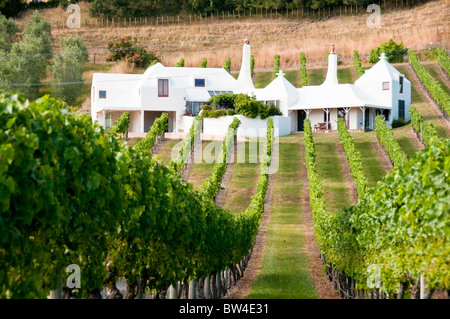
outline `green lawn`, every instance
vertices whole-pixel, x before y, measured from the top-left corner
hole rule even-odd
[[[198,189],[202,186],[204,181],[210,176],[216,160],[223,142],[221,141],[203,141],[202,148],[202,158],[198,157],[201,161],[201,163],[194,163],[190,170],[188,175],[187,182],[193,184],[194,189]],[[194,154],[194,160],[196,161],[197,157]]]
[[[290,70],[292,71],[285,71],[285,77],[294,87],[298,88],[300,85],[298,79],[299,75],[299,71],[295,70]]]
[[[309,272],[307,256],[302,250],[305,245],[305,241],[301,226],[302,220],[302,205],[301,201],[302,181],[300,167],[303,155],[300,151],[300,145],[296,143],[280,143],[280,160],[278,172],[269,178],[274,178],[274,190],[270,221],[268,227],[267,240],[261,270],[247,298],[252,299],[307,299],[318,298]]]
[[[255,88],[264,88],[273,81],[273,72],[271,71],[263,71],[261,72],[256,72],[255,75]]]
[[[413,125],[409,124],[398,128],[394,128],[392,131],[400,146],[407,156],[410,157],[416,154],[419,150],[415,144],[414,144],[406,133],[407,130],[412,130],[412,126]]]
[[[177,144],[182,142],[182,140],[172,140],[167,139],[163,141],[162,141],[160,145],[160,149],[158,153],[153,154],[153,155],[157,155],[161,157],[163,162],[167,165],[169,164],[172,157],[172,153],[176,158],[178,150],[178,148],[182,146]]]
[[[337,71],[338,83],[341,84],[345,84],[349,83],[353,84],[354,82],[354,80],[351,68],[347,67],[345,68],[338,68]]]
[[[326,73],[327,69],[321,68],[319,69],[307,69],[307,79],[308,85],[318,85],[322,84],[325,80],[326,76]]]
[[[323,134],[314,134],[314,140],[316,143],[316,166],[319,177],[323,183],[324,198],[329,212],[333,212],[336,210],[340,210],[344,207],[350,204],[350,199],[348,190],[345,183],[345,179],[342,170],[341,162],[336,150],[336,146],[337,138],[329,133]]]
[[[360,153],[363,171],[367,179],[368,186],[370,187],[375,186],[378,181],[388,172],[384,169],[380,159],[377,154],[372,144],[373,141],[376,141],[376,137],[369,137],[362,135],[354,136],[356,135],[352,134],[354,141],[356,150]]]
[[[259,156],[249,156],[249,150],[256,150],[258,143],[252,140],[249,142],[238,142],[237,153],[239,154],[235,154],[235,161],[232,174],[226,188],[225,198],[223,208],[236,212],[241,212],[247,208],[251,201],[251,197],[256,193],[256,184],[259,178]]]

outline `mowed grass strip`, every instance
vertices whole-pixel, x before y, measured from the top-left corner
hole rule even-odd
[[[165,139],[164,141],[160,142],[159,147],[159,151],[155,154],[152,155],[156,155],[160,156],[164,164],[167,165],[169,164],[172,158],[172,151],[175,157],[176,156],[181,145],[178,143],[182,142],[182,140],[172,139]]]
[[[261,270],[247,298],[252,299],[307,299],[318,298],[315,290],[308,266],[307,256],[304,251],[305,241],[302,229],[302,217],[301,204],[302,181],[300,169],[300,165],[303,155],[300,151],[300,145],[296,143],[279,143],[279,172],[269,177],[274,179],[274,188],[271,213],[268,228],[266,246]]]
[[[187,182],[193,184],[194,189],[198,189],[201,188],[204,182],[211,174],[216,161],[223,143],[223,141],[203,141],[202,145],[202,149],[201,158],[198,154],[193,156],[194,164],[190,170],[188,175]]]
[[[322,188],[324,193],[324,197],[328,211],[333,212],[336,210],[342,210],[342,208],[350,204],[350,199],[348,190],[346,186],[344,175],[343,176],[341,162],[336,150],[337,137],[333,133],[318,134],[314,134],[314,140],[316,143],[316,166],[318,175],[323,182]]]
[[[409,136],[405,133],[407,132],[405,131],[412,130],[412,126],[413,125],[409,124],[398,128],[391,129],[400,146],[405,153],[408,157],[414,156],[419,150],[417,146],[413,143]]]
[[[259,143],[254,139],[252,139],[248,142],[238,142],[237,149],[237,154],[235,154],[235,160],[232,173],[226,189],[225,198],[223,208],[237,213],[245,210],[251,202],[251,198],[256,192],[256,185],[259,178],[259,167],[258,144],[263,145],[260,147],[264,147],[264,143]]]
[[[370,187],[375,186],[378,181],[382,179],[382,178],[387,172],[384,168],[373,146],[372,142],[376,141],[376,137],[365,137],[360,135],[356,136],[352,133],[356,150],[360,153],[361,157],[362,168],[365,175],[367,179],[367,185]]]

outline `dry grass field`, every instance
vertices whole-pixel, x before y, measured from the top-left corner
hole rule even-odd
[[[155,51],[165,65],[172,66],[183,57],[187,66],[199,66],[203,58],[208,58],[208,67],[221,67],[227,56],[232,58],[232,71],[238,71],[240,67],[243,39],[248,37],[252,45],[252,52],[255,56],[255,70],[270,70],[273,66],[273,56],[278,53],[281,57],[281,68],[286,69],[297,68],[300,51],[305,52],[309,68],[326,66],[326,54],[331,44],[335,44],[338,53],[344,65],[352,63],[352,50],[358,50],[365,64],[365,58],[371,49],[392,38],[398,42],[402,41],[406,47],[419,50],[431,42],[436,42],[449,49],[450,25],[450,0],[438,0],[414,8],[385,12],[381,11],[381,28],[369,28],[366,23],[369,13],[352,16],[323,19],[319,21],[306,18],[261,19],[215,20],[208,19],[201,22],[183,23],[179,24],[117,27],[82,27],[78,29],[54,28],[52,32],[56,39],[72,35],[79,35],[84,39],[89,49],[92,63],[95,54],[95,63],[104,65],[107,52],[107,43],[119,36],[132,36],[138,38],[139,44]],[[50,21],[53,25],[60,24],[70,15],[60,8],[40,10],[41,15]],[[89,3],[81,3],[81,22],[90,21]],[[31,16],[31,12],[26,12],[15,21],[22,27]],[[55,51],[58,51],[58,41],[55,41]]]

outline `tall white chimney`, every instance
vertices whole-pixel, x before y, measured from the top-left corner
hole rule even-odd
[[[246,39],[243,48],[243,55],[241,67],[239,75],[236,84],[236,90],[243,93],[250,93],[255,90],[251,75],[250,61],[251,59],[251,47],[248,39]]]
[[[335,50],[334,43],[331,47],[331,51],[328,57],[328,69],[326,78],[323,84],[321,85],[336,85],[338,84],[337,73],[337,55],[335,54]]]

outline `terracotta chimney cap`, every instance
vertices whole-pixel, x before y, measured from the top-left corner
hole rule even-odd
[[[248,38],[245,38],[244,43],[246,44],[250,44],[250,42]]]
[[[335,47],[333,43],[331,46],[331,50],[330,54],[335,54]]]

